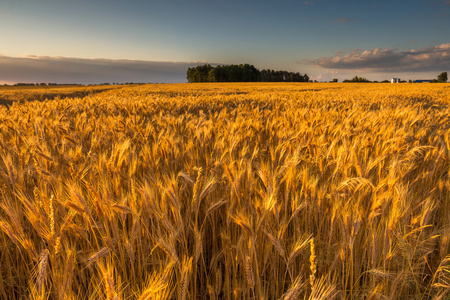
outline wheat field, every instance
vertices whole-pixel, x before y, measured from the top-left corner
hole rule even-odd
[[[14,104],[0,109],[0,299],[368,299],[449,299],[450,281],[450,84],[244,84],[183,84],[124,87],[85,96]]]
[[[103,92],[109,90],[124,87],[121,85],[99,85],[87,86],[65,85],[47,85],[45,86],[0,86],[0,104],[8,107],[15,102],[40,101],[58,98],[77,97],[85,97],[85,96]]]

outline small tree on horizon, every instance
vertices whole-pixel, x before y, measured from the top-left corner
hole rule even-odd
[[[443,72],[439,74],[437,78],[437,82],[442,83],[446,83],[448,79],[448,75],[447,72]]]
[[[347,79],[342,82],[371,82],[366,78],[362,77],[358,77],[357,75],[350,80]]]

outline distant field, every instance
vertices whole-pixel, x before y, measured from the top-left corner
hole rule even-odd
[[[112,89],[120,88],[124,86],[111,85],[91,86],[62,85],[52,86],[0,86],[0,105],[10,105],[14,102],[37,101],[52,100],[57,97],[63,98],[66,97],[84,97],[88,95],[97,93]]]
[[[24,102],[0,107],[0,299],[448,299],[450,292],[450,84],[327,84],[311,83],[289,84],[173,84],[126,87],[67,88],[43,90],[39,89],[0,90],[0,100]]]

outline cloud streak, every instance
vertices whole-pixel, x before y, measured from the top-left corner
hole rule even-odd
[[[450,43],[414,50],[400,52],[390,49],[385,49],[377,48],[373,50],[369,50],[363,51],[356,49],[345,55],[339,53],[332,57],[324,57],[314,60],[307,61],[318,67],[330,69],[362,70],[376,72],[415,72],[438,71],[445,70],[450,68]]]
[[[118,82],[157,82],[161,83],[180,82],[186,82],[186,73],[188,68],[205,62],[167,62],[124,60],[98,59],[90,59],[59,57],[37,56],[15,57],[4,56],[0,55],[0,82],[44,82],[67,83],[80,83],[85,84],[89,83]]]

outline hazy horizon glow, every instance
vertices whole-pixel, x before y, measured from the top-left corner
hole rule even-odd
[[[450,71],[449,55],[450,41],[450,3],[446,0],[418,0],[394,2],[383,0],[371,2],[351,0],[336,1],[326,0],[296,1],[292,0],[270,1],[231,0],[226,2],[214,0],[171,1],[115,0],[80,1],[57,0],[5,0],[0,3],[0,25],[2,29],[2,41],[0,45],[0,82],[25,82],[27,78],[34,79],[40,73],[51,78],[63,78],[71,83],[83,79],[98,82],[116,81],[123,82],[130,78],[140,82],[185,82],[185,71],[181,67],[191,66],[191,62],[226,64],[250,63],[261,69],[267,68],[305,73],[317,80],[344,79],[357,75],[376,80],[410,76],[404,79],[435,78],[441,71]],[[108,75],[107,68],[114,71]]]
[[[8,82],[55,83],[79,83],[83,84],[98,83],[123,83],[127,82],[162,83],[177,83],[186,82],[186,69],[204,63],[202,62],[159,62],[132,60],[89,59],[62,57],[35,56],[17,57],[0,56],[0,64],[2,67],[0,71],[0,83],[8,81]]]

